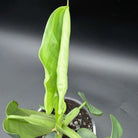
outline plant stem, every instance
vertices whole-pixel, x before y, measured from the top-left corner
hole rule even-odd
[[[79,110],[80,109],[84,106],[85,106],[86,102],[86,100],[84,103],[79,106]]]
[[[69,0],[67,0],[67,6],[69,6]]]

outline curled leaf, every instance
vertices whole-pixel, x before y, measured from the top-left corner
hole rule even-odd
[[[39,57],[44,67],[45,73],[45,77],[44,84],[46,91],[44,102],[45,109],[47,114],[51,113],[56,102],[58,105],[58,114],[62,114],[60,113],[65,109],[64,98],[67,88],[67,79],[68,61],[69,49],[70,29],[70,21],[69,6],[67,5],[68,6],[63,6],[56,9],[51,15],[48,20],[45,31],[43,37],[42,43],[39,52]]]

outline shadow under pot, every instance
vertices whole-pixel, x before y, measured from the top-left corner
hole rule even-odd
[[[96,136],[96,128],[94,120],[92,119],[90,114],[89,111],[88,111],[84,108],[82,108],[79,113],[74,120],[72,120],[68,126],[69,127],[75,131],[76,131],[81,128],[86,128],[93,132]],[[81,102],[77,100],[72,98],[67,97],[65,98],[66,106],[67,106],[65,114],[67,114],[73,109],[76,107],[78,107],[82,104]],[[40,108],[38,111],[45,112],[45,111]],[[68,136],[63,135],[63,137],[61,138],[68,138]],[[39,138],[45,138],[45,136],[38,136],[40,137],[36,137]],[[54,110],[53,113],[54,115]]]

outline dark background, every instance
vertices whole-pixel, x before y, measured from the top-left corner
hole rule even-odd
[[[69,83],[67,95],[79,99],[76,92],[81,91],[86,92],[86,96],[91,104],[93,104],[104,111],[104,116],[99,118],[93,117],[96,123],[97,129],[97,134],[98,138],[102,138],[110,135],[111,129],[111,124],[109,116],[110,113],[114,114],[121,123],[124,129],[124,133],[123,138],[137,138],[138,132],[134,130],[137,129],[138,103],[138,49],[137,45],[138,43],[138,6],[135,0],[105,0],[107,1],[99,0],[94,1],[88,0],[83,1],[77,0],[70,0],[70,8],[72,28],[71,29],[70,54],[68,75]],[[5,109],[8,102],[15,99],[21,107],[37,110],[39,104],[43,104],[44,89],[43,86],[44,73],[43,68],[38,58],[38,51],[41,44],[41,41],[44,29],[49,16],[54,9],[58,7],[66,4],[66,0],[1,0],[0,3],[0,106],[0,111],[2,118],[0,116],[1,126],[2,129],[2,122],[5,116]],[[8,137],[1,128],[0,134],[2,138],[8,138]]]
[[[71,38],[78,41],[81,36],[82,42],[87,41],[85,42],[91,41],[100,44],[102,48],[107,48],[115,50],[119,50],[121,52],[125,53],[129,53],[132,55],[137,55],[138,50],[137,49],[137,45],[138,39],[137,41],[138,30],[137,32],[138,26],[138,5],[135,0],[105,0],[107,1],[99,0],[93,1],[87,0],[83,1],[77,0],[70,0],[70,8],[72,24],[72,34]],[[42,35],[46,22],[50,14],[53,10],[59,6],[66,4],[66,0],[27,0],[29,1],[23,0],[1,0],[0,5],[0,23],[5,25],[14,27],[14,29],[24,29],[34,33]],[[113,43],[112,47],[106,43]]]

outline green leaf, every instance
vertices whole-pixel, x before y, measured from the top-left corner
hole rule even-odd
[[[85,93],[79,92],[78,91],[78,95],[82,98],[82,100],[87,102],[87,100],[84,94]]]
[[[68,6],[63,6],[56,9],[51,15],[47,23],[42,42],[39,52],[39,57],[44,67],[45,73],[45,77],[44,84],[46,91],[45,97],[44,100],[44,104],[46,111],[47,115],[51,113],[56,102],[57,105],[58,103],[58,114],[62,114],[60,113],[65,109],[64,98],[67,88],[67,79],[68,61],[69,49],[70,29],[70,21],[69,6],[67,5]]]
[[[82,101],[86,101],[86,105],[85,106],[90,113],[96,116],[100,116],[103,115],[103,112],[94,106],[88,103],[88,102],[84,94],[85,93],[79,92],[78,91],[78,95],[84,100]]]
[[[7,133],[19,135],[20,137],[21,138],[28,138],[26,137],[33,138],[39,136],[44,135],[49,132],[52,132],[50,131],[51,130],[47,131],[45,126],[43,127],[38,125],[34,125],[29,123],[26,121],[19,120],[13,119],[8,119],[6,118],[3,123],[4,129]]]
[[[77,132],[81,137],[82,138],[86,138],[87,135],[87,138],[97,138],[97,137],[93,132],[88,129],[84,128],[80,128]]]
[[[8,103],[10,104],[7,105],[6,111],[6,115],[8,116],[9,115],[17,115],[28,116],[32,114],[39,114],[37,115],[41,114],[45,114],[45,113],[32,110],[22,108],[18,108],[18,103],[16,101],[12,101]]]
[[[112,132],[110,137],[108,138],[121,138],[123,134],[123,129],[120,123],[115,117],[115,115],[114,117],[111,113],[110,117],[112,122]]]
[[[89,111],[90,113],[96,116],[102,116],[103,114],[103,112],[92,105],[87,103],[86,106],[86,107]]]
[[[72,129],[64,125],[61,127],[60,126],[56,124],[56,127],[57,131],[58,131],[63,134],[71,138],[81,138],[79,134],[77,133]]]
[[[64,121],[64,125],[66,125],[66,126],[79,114],[80,110],[77,106],[76,108],[75,108],[68,113],[65,117]]]
[[[81,108],[87,103],[85,102],[82,104],[78,107],[77,107],[72,110],[66,115],[65,114],[65,118],[63,122],[65,126],[66,125],[67,126],[79,113]]]
[[[57,73],[57,85],[59,97],[59,108],[58,113],[60,114],[64,108],[65,107],[62,107],[64,101],[64,97],[66,93],[68,85],[67,78],[68,80],[67,76],[68,68],[69,50],[69,46],[70,34],[70,18],[69,7],[67,6],[64,13],[63,19],[62,30],[62,34],[60,44],[60,51],[58,60]]]
[[[19,138],[23,138],[27,137],[32,138],[39,136],[44,135],[51,132],[55,125],[55,118],[51,115],[49,116],[44,113],[31,110],[20,108],[18,108],[18,103],[14,101],[11,101],[8,105],[6,110],[7,118],[4,120],[3,125],[4,129],[7,133],[13,135],[11,136],[16,137],[18,135],[21,137]]]
[[[37,115],[33,114],[28,117],[25,117],[24,120],[25,120],[31,124],[42,126],[44,126],[51,131],[52,128],[54,128],[55,122],[55,121],[54,117],[50,117],[45,114],[46,115]]]

